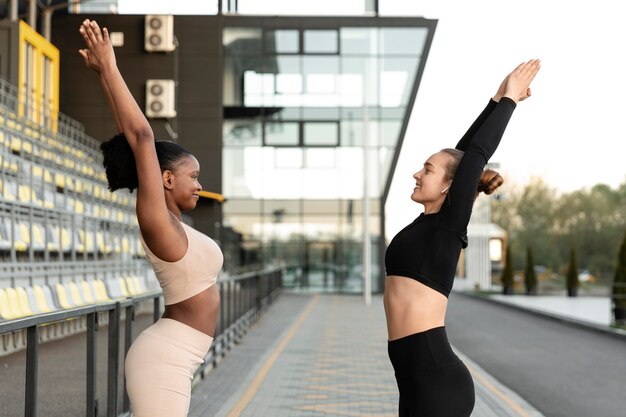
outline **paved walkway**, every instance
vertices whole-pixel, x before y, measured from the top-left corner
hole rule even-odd
[[[190,417],[219,416],[289,417],[296,416],[336,416],[391,417],[397,415],[398,394],[392,368],[386,353],[386,333],[382,297],[375,295],[371,306],[365,306],[360,297],[329,295],[307,295],[284,293],[248,334],[194,390],[190,410]],[[542,415],[516,394],[493,378],[477,365],[457,351],[473,374],[477,396],[474,417],[538,417]]]

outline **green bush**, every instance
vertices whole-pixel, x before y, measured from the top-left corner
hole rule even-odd
[[[526,264],[525,273],[525,279],[524,279],[526,290],[526,295],[535,295],[537,292],[537,278],[535,272],[534,265],[534,261],[531,247],[528,247],[527,250]]]
[[[616,308],[626,309],[626,233],[622,242],[618,256],[618,262],[614,277],[612,293],[613,295],[613,301]]]
[[[505,266],[502,273],[501,280],[503,288],[503,294],[508,295],[513,294],[514,277],[513,268],[511,249],[510,243],[507,247],[505,257]]]
[[[579,285],[578,274],[578,270],[576,256],[576,250],[572,247],[570,254],[570,259],[567,271],[566,278],[566,285],[568,296],[573,297],[577,296],[577,292]]]

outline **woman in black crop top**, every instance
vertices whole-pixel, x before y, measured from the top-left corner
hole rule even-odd
[[[453,352],[447,339],[444,322],[448,296],[451,290],[461,249],[467,247],[467,229],[474,200],[480,192],[491,193],[502,183],[502,179],[496,172],[483,169],[496,149],[518,102],[530,97],[530,85],[540,68],[540,60],[531,60],[521,64],[504,79],[496,94],[459,142],[455,149],[445,149],[431,156],[414,176],[416,183],[411,199],[424,205],[424,212],[396,235],[389,245],[385,257],[387,275],[384,298],[389,338],[388,349],[400,393],[399,416],[452,417],[470,416],[475,400],[473,382],[468,370]]]

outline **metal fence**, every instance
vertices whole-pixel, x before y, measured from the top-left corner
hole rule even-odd
[[[106,417],[130,416],[130,405],[126,393],[120,402],[118,396],[119,389],[125,382],[119,371],[125,357],[121,357],[119,348],[123,336],[125,356],[132,342],[133,323],[136,310],[140,304],[152,303],[152,320],[157,321],[161,314],[161,292],[152,292],[140,296],[84,307],[54,312],[0,323],[0,334],[26,331],[26,376],[24,404],[24,416],[33,417],[37,415],[38,393],[38,381],[38,365],[40,341],[40,331],[43,326],[62,321],[86,319],[86,368],[85,381],[86,385],[85,416],[90,417],[100,415],[98,403],[96,399],[96,333],[100,327],[100,321],[108,321],[107,384],[107,396]],[[202,367],[198,369],[194,378],[195,383],[204,378],[234,344],[244,336],[248,329],[277,297],[281,289],[283,269],[266,269],[266,270],[229,277],[218,281],[221,296],[220,313],[214,341]]]

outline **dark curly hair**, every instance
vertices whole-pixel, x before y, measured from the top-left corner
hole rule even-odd
[[[108,182],[108,190],[115,191],[119,189],[129,189],[131,192],[138,187],[138,181],[136,165],[134,155],[130,146],[124,134],[120,133],[100,145],[103,155],[103,162]],[[173,142],[161,140],[162,141],[155,141],[155,147],[161,171],[169,170],[174,172],[184,157],[193,155],[192,153],[183,147]]]

